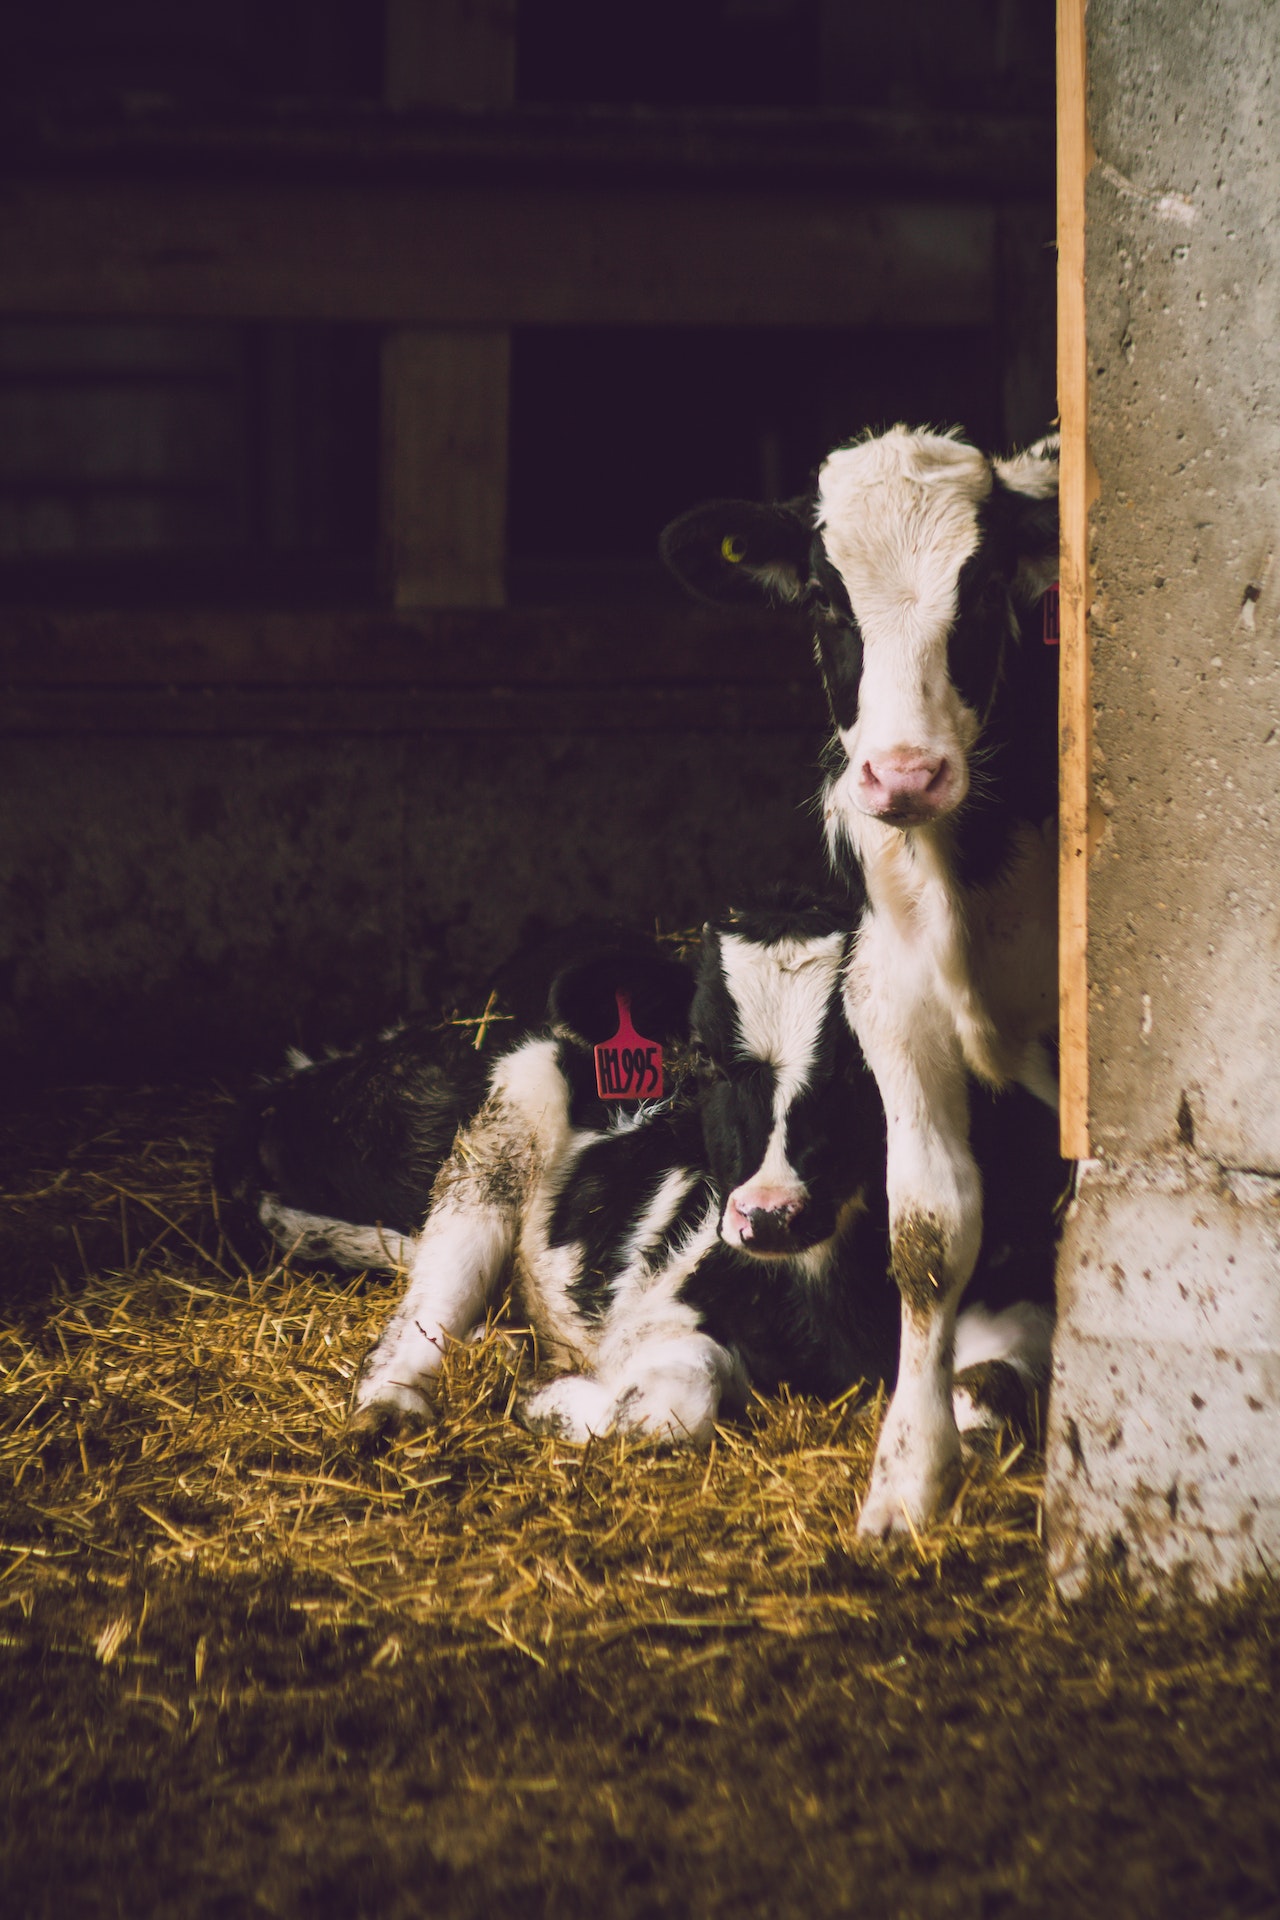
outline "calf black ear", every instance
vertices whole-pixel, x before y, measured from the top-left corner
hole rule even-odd
[[[693,597],[711,602],[735,604],[787,601],[797,598],[808,580],[812,524],[812,502],[803,499],[768,506],[745,500],[710,501],[673,520],[660,534],[659,549],[663,562]]]
[[[618,946],[593,953],[559,970],[552,982],[547,1010],[549,1024],[566,1027],[592,1047],[610,1039],[619,1028],[618,993],[629,997],[632,1022],[638,1033],[648,1039],[667,1043],[688,1037],[690,1009],[695,986],[694,976],[686,966],[652,948]]]

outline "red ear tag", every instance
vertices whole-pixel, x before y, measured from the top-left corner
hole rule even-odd
[[[631,1021],[629,996],[619,991],[616,995],[620,1027],[611,1039],[596,1046],[594,1052],[598,1095],[605,1101],[657,1099],[662,1098],[664,1082],[662,1047],[638,1034]]]
[[[1046,591],[1042,598],[1043,620],[1043,641],[1046,646],[1057,646],[1060,641],[1060,615],[1059,582],[1055,581]]]

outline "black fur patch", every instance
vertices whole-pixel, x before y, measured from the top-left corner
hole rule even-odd
[[[592,1047],[611,1038],[619,1026],[618,993],[629,997],[633,1023],[640,1034],[664,1044],[686,1037],[695,982],[692,972],[682,962],[663,954],[649,941],[634,939],[628,943],[614,942],[587,952],[559,969],[551,984],[546,1010],[550,1025],[567,1027]]]
[[[803,498],[770,506],[746,500],[719,500],[707,502],[678,517],[664,528],[658,544],[662,561],[693,597],[719,604],[768,603],[797,596],[807,581],[813,502]]]
[[[613,1284],[625,1265],[628,1247],[640,1219],[670,1172],[682,1168],[697,1169],[700,1155],[696,1112],[691,1104],[643,1117],[638,1124],[604,1132],[579,1153],[553,1206],[548,1232],[549,1246],[579,1245],[582,1250],[581,1272],[569,1290],[578,1310],[589,1322],[600,1322],[607,1310]]]
[[[422,1227],[436,1173],[450,1151],[456,1129],[474,1116],[483,1098],[488,1067],[463,1036],[423,1022],[412,1022],[350,1054],[323,1061],[253,1092],[240,1103],[219,1147],[214,1172],[218,1186],[253,1208],[263,1190],[276,1194],[284,1206],[411,1234]]]
[[[882,1223],[868,1217],[853,1223],[825,1284],[818,1288],[786,1262],[758,1260],[718,1242],[682,1287],[681,1297],[699,1313],[705,1332],[740,1355],[755,1386],[762,1392],[774,1391],[784,1381],[797,1390],[831,1398],[860,1381],[891,1380],[896,1370],[898,1299],[887,1273],[887,1241]]]
[[[863,666],[862,634],[840,572],[830,563],[820,534],[814,537],[811,553],[809,602],[815,621],[814,648],[832,722],[838,729],[847,730],[856,723]]]

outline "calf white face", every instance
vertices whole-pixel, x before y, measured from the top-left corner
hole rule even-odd
[[[789,1257],[828,1242],[860,1203],[865,1186],[883,1180],[883,1123],[873,1081],[863,1065],[842,1010],[841,981],[851,938],[848,927],[816,907],[775,927],[766,913],[739,917],[707,931],[693,1018],[696,1034],[717,1068],[717,1080],[704,1098],[704,1144],[721,1198],[720,1239],[734,1248],[764,1257]]]
[[[820,471],[817,513],[821,547],[815,566],[825,595],[818,640],[848,767],[845,798],[860,812],[903,827],[938,818],[958,808],[969,790],[969,757],[981,720],[954,676],[948,648],[958,615],[961,573],[981,544],[980,507],[992,490],[992,468],[978,451],[949,438],[898,431],[831,454]]]

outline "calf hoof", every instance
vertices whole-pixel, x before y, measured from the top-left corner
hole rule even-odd
[[[368,1451],[424,1429],[433,1421],[434,1410],[427,1394],[400,1387],[394,1397],[372,1398],[354,1407],[348,1419],[346,1430],[347,1439],[359,1450]]]
[[[864,1539],[912,1538],[936,1518],[959,1482],[962,1460],[958,1437],[954,1446],[939,1456],[921,1461],[904,1452],[885,1451],[883,1439],[873,1466],[870,1485],[858,1519],[857,1532]]]
[[[589,1378],[579,1375],[564,1375],[519,1397],[515,1408],[517,1420],[533,1434],[562,1440],[581,1445],[610,1431],[614,1423],[612,1396]]]

